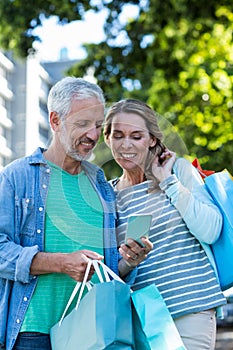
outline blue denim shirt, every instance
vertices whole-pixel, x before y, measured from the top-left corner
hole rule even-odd
[[[37,277],[30,275],[30,267],[33,257],[40,251],[44,251],[44,233],[45,207],[48,190],[50,175],[50,168],[43,157],[43,149],[39,148],[30,156],[19,159],[6,166],[0,175],[0,294],[0,349],[12,350],[24,318],[26,310],[33,294],[37,281]],[[115,232],[115,211],[114,194],[112,188],[106,181],[102,170],[89,162],[83,161],[82,166],[99,196],[103,206],[104,214],[104,250],[105,262],[113,271],[118,272],[118,253],[116,245]]]

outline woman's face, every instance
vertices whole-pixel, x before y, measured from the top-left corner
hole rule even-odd
[[[149,147],[156,145],[156,140],[152,138],[146,126],[146,123],[144,119],[138,115],[134,113],[128,113],[122,112],[115,115],[112,120],[111,131],[107,141],[109,146],[111,149],[114,158],[119,165],[125,170],[131,171],[135,170],[139,170],[144,171],[146,159],[149,151]]]

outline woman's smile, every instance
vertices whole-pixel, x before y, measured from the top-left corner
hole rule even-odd
[[[136,157],[138,155],[135,153],[120,153],[121,157],[125,159],[132,159]]]

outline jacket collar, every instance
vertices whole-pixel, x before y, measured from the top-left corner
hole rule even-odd
[[[43,152],[47,150],[46,148],[38,147],[33,153],[33,154],[29,156],[29,164],[33,165],[40,164],[44,164],[46,165],[47,163],[44,157],[43,156]],[[102,172],[102,170],[96,165],[88,161],[83,160],[81,163],[82,168],[85,172],[90,173],[94,175],[96,175],[100,172]]]

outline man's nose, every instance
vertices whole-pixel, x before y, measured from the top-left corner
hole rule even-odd
[[[97,140],[98,140],[100,136],[101,130],[98,129],[100,128],[94,127],[90,128],[87,132],[87,137],[91,139],[96,141]]]

